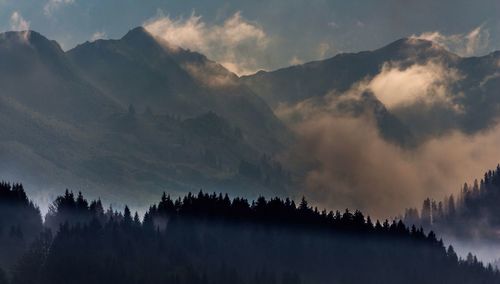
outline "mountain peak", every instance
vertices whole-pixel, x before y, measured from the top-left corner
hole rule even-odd
[[[399,60],[408,61],[406,60],[421,62],[425,62],[431,59],[437,59],[451,62],[457,60],[459,56],[451,52],[441,45],[433,41],[428,40],[415,37],[411,37],[407,38],[403,38],[395,41],[373,52],[393,60]]]
[[[8,42],[14,44],[26,43],[30,43],[32,39],[32,37],[35,41],[35,42],[44,40],[48,41],[50,41],[40,34],[34,31],[29,30],[26,30],[22,31],[8,31],[0,34],[0,43],[4,43]]]
[[[430,40],[413,37],[409,37],[405,38],[402,38],[391,43],[384,48],[392,48],[400,50],[411,50],[418,51],[416,50],[426,51],[430,50],[439,51],[443,51],[447,52],[447,50],[442,46]]]
[[[24,31],[11,31],[5,32],[0,34],[0,44],[7,48],[16,49],[23,46],[32,48],[38,50],[38,52],[45,53],[59,54],[63,53],[63,51],[59,44],[55,41],[47,38],[39,33],[35,31],[29,30]]]
[[[144,28],[145,27],[139,26],[128,31],[122,38],[122,40],[128,41],[129,40],[138,40],[151,39],[154,37]]]

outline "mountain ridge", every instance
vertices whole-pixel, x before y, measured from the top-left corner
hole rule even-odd
[[[500,52],[493,52],[481,57],[460,57],[431,41],[412,38],[402,38],[375,50],[339,54],[331,58],[279,69],[267,72],[261,71],[253,75],[240,77],[242,81],[265,100],[274,109],[285,106],[293,106],[314,98],[321,99],[331,95],[341,96],[360,82],[366,82],[389,70],[396,70],[401,73],[412,67],[425,68],[435,68],[436,66],[456,75],[453,82],[448,82],[446,78],[434,78],[434,80],[442,80],[439,84],[445,84],[447,100],[452,104],[459,107],[462,111],[457,111],[448,106],[433,105],[421,106],[420,112],[414,107],[392,109],[389,111],[405,124],[409,131],[414,133],[417,141],[424,141],[428,138],[458,129],[466,133],[474,133],[495,124],[496,107],[500,105],[500,100],[495,91],[500,84]],[[437,119],[431,123],[424,118],[438,115]],[[480,112],[484,115],[478,116],[473,114]],[[476,100],[480,96],[483,100]],[[433,125],[432,129],[427,127]]]
[[[252,187],[267,191],[279,192],[284,188],[276,185],[281,177],[264,175],[251,179],[239,174],[239,163],[249,163],[255,167],[264,167],[260,157],[271,156],[283,150],[291,134],[262,99],[236,80],[233,74],[201,54],[179,49],[170,51],[142,28],[135,28],[118,40],[102,40],[84,43],[65,53],[57,43],[36,32],[13,32],[0,36],[0,60],[0,72],[4,90],[0,97],[2,137],[0,141],[0,151],[8,160],[0,169],[3,176],[13,179],[25,179],[15,174],[24,173],[30,177],[26,182],[55,190],[63,184],[89,192],[92,196],[111,197],[120,203],[135,198],[138,207],[165,187],[181,192],[205,186],[209,188],[231,188],[235,191],[248,192]],[[215,87],[202,80],[193,68],[197,68],[216,78],[224,79]],[[198,123],[206,128],[208,132],[199,131]],[[96,192],[99,187],[106,188],[106,192]],[[271,180],[276,186],[265,185]],[[38,194],[46,196],[42,188]]]

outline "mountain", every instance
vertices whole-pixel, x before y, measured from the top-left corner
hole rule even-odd
[[[22,177],[37,188],[37,198],[50,199],[52,190],[66,185],[89,192],[94,196],[111,197],[119,203],[131,200],[141,206],[165,187],[180,192],[198,189],[202,186],[244,192],[257,187],[264,192],[284,190],[287,174],[272,157],[282,151],[293,136],[262,99],[238,80],[237,76],[200,54],[173,46],[152,36],[142,28],[135,28],[120,39],[87,42],[65,53],[55,41],[50,40],[34,31],[0,33],[0,81],[2,88],[0,95],[0,151],[3,161],[0,172],[5,178],[18,179]],[[256,168],[261,175],[251,177],[239,172],[242,164]]]
[[[2,86],[2,100],[11,105],[23,106],[31,111],[48,115],[52,117],[69,121],[87,121],[119,109],[98,90],[80,76],[78,70],[70,61],[64,52],[55,41],[50,41],[35,31],[9,32],[0,34],[0,82]]]
[[[346,91],[355,83],[367,77],[373,76],[379,73],[383,63],[394,61],[418,62],[423,63],[433,58],[445,58],[453,61],[457,57],[429,41],[419,40],[400,39],[380,49],[373,51],[365,51],[357,53],[342,53],[326,60],[316,61],[284,68],[269,72],[261,71],[255,74],[242,77],[242,80],[268,102],[272,107],[276,107],[279,103],[296,103],[312,97],[321,97],[333,90],[340,92]]]
[[[408,141],[419,141],[433,135],[439,135],[453,129],[459,129],[469,133],[475,132],[488,127],[496,120],[496,111],[500,105],[500,97],[497,92],[500,82],[500,52],[496,52],[480,57],[463,58],[430,41],[411,38],[403,38],[379,49],[354,53],[344,53],[328,59],[285,68],[269,72],[261,71],[255,74],[243,77],[240,79],[270,104],[275,109],[285,106],[292,106],[308,100],[316,100],[332,94],[341,96],[356,84],[373,78],[382,72],[384,64],[396,64],[402,72],[410,67],[429,64],[440,64],[448,73],[456,72],[461,79],[449,83],[448,90],[451,94],[449,99],[459,110],[435,104],[430,106],[420,104],[389,110],[384,106],[390,116],[383,116],[383,120],[389,120],[394,124],[402,125],[400,134],[383,135],[388,139],[404,144]],[[387,132],[389,128],[381,128],[382,132]]]
[[[3,162],[0,168],[3,178],[14,177],[18,179],[21,175],[34,182],[38,182],[45,187],[52,187],[62,184],[54,181],[59,180],[82,185],[87,183],[81,175],[72,169],[80,160],[89,155],[92,145],[95,145],[96,137],[90,129],[97,129],[96,123],[110,114],[120,110],[119,106],[108,99],[98,90],[80,76],[79,71],[70,61],[57,43],[49,40],[33,30],[24,32],[9,32],[0,34],[0,81],[2,85],[0,96],[0,127],[1,131],[0,150]]]
[[[288,138],[284,127],[264,101],[244,85],[239,82],[236,76],[220,65],[195,52],[172,46],[150,35],[144,28],[140,27],[132,30],[119,40],[100,40],[80,45],[68,52],[68,56],[83,72],[85,77],[101,90],[112,97],[117,102],[125,107],[131,104],[142,110],[148,107],[155,113],[166,113],[189,117],[212,111],[230,120],[243,129],[249,140],[256,147],[272,153],[282,148]]]

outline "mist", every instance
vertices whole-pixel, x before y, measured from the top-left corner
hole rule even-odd
[[[500,142],[500,126],[496,124],[472,134],[467,134],[455,125],[447,125],[446,118],[437,117],[433,110],[437,108],[448,110],[450,117],[463,116],[463,107],[457,102],[460,95],[451,93],[451,85],[464,78],[455,70],[448,70],[437,62],[402,67],[398,63],[385,64],[378,75],[355,83],[348,92],[340,93],[333,91],[322,98],[309,99],[294,105],[280,105],[275,111],[278,116],[289,124],[298,137],[297,142],[288,153],[281,157],[297,172],[304,174],[301,178],[303,193],[320,207],[331,208],[359,208],[378,218],[395,217],[409,207],[419,207],[423,199],[428,197],[439,199],[458,191],[464,181],[470,182],[498,163],[498,146]],[[368,98],[377,99],[383,103],[375,107],[381,108],[385,107],[412,130],[416,130],[416,146],[409,147],[390,141],[383,136],[373,108],[353,108],[363,104]],[[408,108],[414,112],[408,115]]]

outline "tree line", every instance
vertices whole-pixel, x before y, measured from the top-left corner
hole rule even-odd
[[[68,190],[53,202],[43,224],[39,209],[27,198],[22,185],[2,183],[0,187],[0,213],[2,224],[19,231],[19,234],[6,234],[2,242],[2,250],[6,245],[5,239],[18,238],[20,249],[10,263],[4,262],[0,271],[0,283],[219,283],[478,283],[500,283],[500,274],[490,266],[486,267],[474,257],[464,259],[459,258],[451,246],[445,248],[442,241],[431,231],[427,233],[420,227],[408,227],[400,220],[373,221],[360,211],[326,211],[311,207],[304,198],[297,204],[290,199],[260,197],[253,201],[240,197],[230,198],[227,194],[191,193],[175,199],[164,193],[158,203],[150,207],[142,218],[127,207],[120,211],[104,207],[100,200],[89,201],[81,193],[75,194]]]

